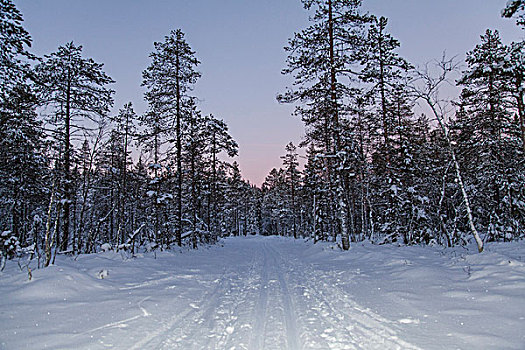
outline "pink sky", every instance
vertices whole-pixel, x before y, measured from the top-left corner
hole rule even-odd
[[[285,145],[291,141],[298,145],[303,133],[302,123],[295,117],[291,117],[292,106],[279,105],[274,98],[290,84],[291,79],[280,74],[285,65],[286,54],[282,49],[294,32],[306,27],[308,15],[303,9],[299,0],[226,0],[160,1],[98,0],[82,1],[60,0],[13,0],[25,17],[24,25],[34,38],[33,53],[41,55],[55,51],[58,46],[70,41],[83,45],[85,55],[105,64],[106,72],[116,81],[115,112],[130,100],[140,114],[147,108],[142,98],[141,73],[147,66],[154,41],[161,41],[171,29],[181,28],[202,64],[199,69],[203,73],[194,93],[201,99],[200,107],[205,114],[211,113],[227,122],[232,135],[240,145],[238,161],[245,178],[260,186],[270,169],[280,166]],[[364,7],[377,15],[389,17],[389,30],[401,43],[400,53],[415,65],[440,57],[443,51],[461,57],[479,41],[479,36],[488,28],[499,29],[504,42],[520,39],[524,34],[511,20],[501,19],[500,12],[507,0],[387,0],[363,0]]]

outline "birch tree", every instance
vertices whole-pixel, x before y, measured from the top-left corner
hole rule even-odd
[[[449,83],[449,77],[452,71],[457,70],[457,66],[453,61],[443,58],[437,65],[438,73],[434,74],[430,70],[428,64],[425,68],[415,72],[415,79],[413,87],[413,92],[417,98],[424,102],[437,122],[446,141],[448,150],[454,170],[456,180],[461,192],[467,215],[468,225],[472,235],[476,242],[479,252],[483,252],[483,242],[475,225],[473,215],[470,198],[467,192],[466,185],[463,180],[461,169],[447,123],[451,106],[447,101],[441,97],[440,92],[443,85]]]

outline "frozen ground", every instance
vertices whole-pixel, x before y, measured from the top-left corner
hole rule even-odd
[[[151,253],[124,260],[120,254],[111,252],[82,256],[75,259],[61,256],[55,266],[34,271],[31,282],[12,260],[0,277],[0,349],[311,349],[525,349],[525,242],[509,244],[488,244],[486,252],[480,255],[458,248],[452,250],[440,248],[354,245],[350,252],[342,252],[328,244],[313,244],[281,238],[249,237],[225,239],[220,246],[191,251],[158,253],[156,259]],[[99,279],[98,275],[103,268],[109,272],[107,278]]]

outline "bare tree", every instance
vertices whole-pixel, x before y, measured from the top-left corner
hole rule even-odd
[[[460,188],[467,213],[468,223],[472,234],[477,244],[479,253],[483,251],[483,242],[480,237],[473,220],[473,216],[468,194],[467,194],[456,155],[447,125],[446,118],[454,109],[450,101],[444,99],[440,96],[440,92],[443,85],[450,84],[449,77],[451,73],[457,71],[459,65],[452,59],[447,59],[444,54],[442,59],[435,64],[438,70],[438,73],[433,73],[428,64],[422,69],[416,70],[412,88],[414,94],[417,99],[423,101],[430,110],[432,115],[434,116],[445,138],[455,171],[456,180]]]

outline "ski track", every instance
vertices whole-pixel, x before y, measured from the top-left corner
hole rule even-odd
[[[238,262],[237,266],[224,267],[222,275],[218,278],[214,288],[199,301],[191,304],[189,308],[167,320],[159,320],[159,328],[139,340],[131,349],[153,348],[158,349],[359,349],[419,349],[399,338],[397,325],[370,310],[360,306],[339,285],[337,272],[321,271],[301,260],[298,253],[301,248],[285,240],[260,239],[242,247],[248,250],[243,256],[250,256],[248,260]],[[170,276],[123,288],[129,289],[157,287],[173,280]],[[151,314],[141,306],[144,316]]]
[[[357,304],[351,300],[350,296],[337,286],[338,282],[336,275],[332,276],[316,271],[310,265],[298,263],[294,265],[289,265],[288,273],[297,292],[293,294],[298,304],[303,305],[303,314],[298,316],[302,322],[301,336],[305,341],[304,348],[315,349],[417,349],[419,348],[399,339],[394,323]]]
[[[262,342],[265,337],[265,323],[268,300],[268,286],[269,288],[268,272],[269,262],[268,264],[267,254],[265,254],[266,249],[266,244],[263,244],[262,250],[263,252],[262,257],[259,291],[257,302],[253,315],[254,321],[249,349],[256,350],[262,348]]]
[[[148,348],[159,348],[175,338],[176,341],[181,340],[185,337],[181,334],[179,338],[176,334],[178,329],[181,328],[188,319],[198,317],[198,315],[203,314],[207,308],[213,306],[214,302],[218,299],[220,293],[224,288],[224,284],[227,283],[226,270],[224,270],[215,287],[211,292],[205,294],[204,298],[199,302],[197,307],[193,307],[194,303],[190,304],[190,308],[176,315],[167,320],[159,320],[160,328],[157,330],[148,334],[132,346],[129,350],[136,350]],[[155,285],[159,285],[160,283],[151,282],[149,283],[133,287],[141,287]],[[174,278],[164,278],[157,281],[170,281]]]
[[[133,349],[248,349],[252,350],[287,349],[418,349],[401,339],[399,325],[357,304],[343,287],[342,280],[347,281],[351,272],[326,271],[307,262],[301,257],[305,247],[300,243],[287,239],[256,237],[243,240],[227,240],[225,248],[218,248],[206,254],[211,254],[209,260],[205,255],[191,267],[162,265],[143,282],[115,285],[117,293],[110,299],[126,311],[125,317],[79,333],[64,348],[77,344],[85,344],[89,350],[110,347]],[[128,303],[130,307],[123,308]]]
[[[299,338],[297,334],[296,324],[295,320],[297,317],[295,310],[294,304],[291,298],[287,283],[284,277],[285,270],[284,272],[285,263],[280,254],[272,248],[272,254],[275,259],[271,259],[277,263],[273,266],[278,270],[276,271],[279,282],[283,304],[284,310],[284,314],[286,329],[286,337],[287,341],[288,349],[299,349]]]

